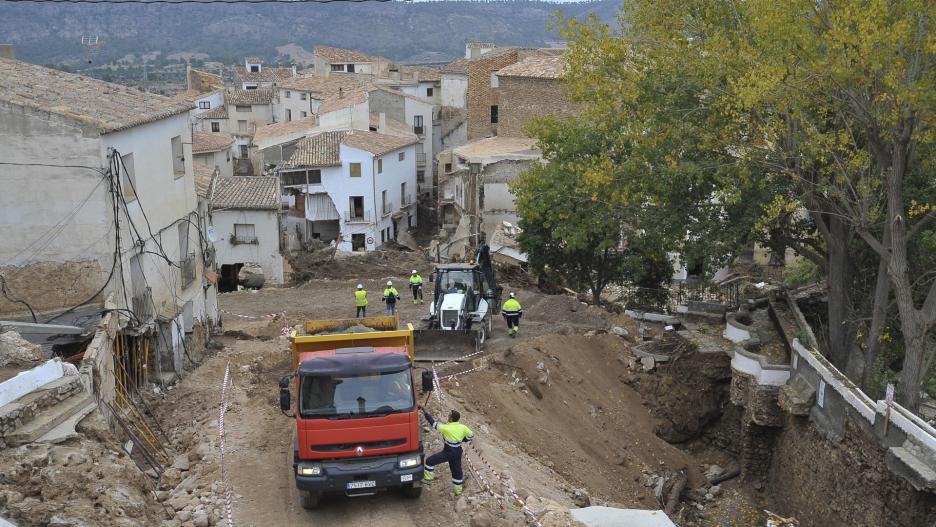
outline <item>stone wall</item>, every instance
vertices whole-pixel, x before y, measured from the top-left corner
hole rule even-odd
[[[497,135],[497,124],[491,124],[491,106],[498,105],[498,98],[497,89],[491,87],[491,75],[502,68],[517,62],[519,58],[519,51],[513,48],[512,50],[492,51],[475,60],[470,61],[468,67],[468,89],[467,94],[468,116],[468,141]]]
[[[52,262],[37,262],[19,267],[13,266],[0,267],[0,276],[3,276],[11,297],[27,302],[36,312],[54,310],[73,306],[86,300],[100,288],[107,276],[102,273],[97,260],[88,261]],[[5,296],[0,295],[0,314],[24,313],[28,314],[28,309],[23,304],[11,301]]]
[[[563,92],[564,81],[560,79],[546,79],[522,77],[500,77],[498,90],[499,120],[496,133],[501,136],[525,136],[523,129],[534,118],[551,115],[563,118],[574,116],[578,111],[578,106],[569,102]]]
[[[15,401],[0,407],[0,449],[5,448],[6,444],[3,439],[37,415],[43,410],[59,403],[84,390],[84,388],[78,376],[66,375],[52,382],[49,389],[34,391]]]
[[[787,516],[795,514],[802,527],[813,527],[847,525],[851,527],[917,527],[933,525],[936,520],[936,495],[915,490],[903,479],[890,472],[885,464],[883,451],[862,418],[847,420],[841,441],[832,441],[824,437],[805,417],[790,417],[774,443],[773,458],[768,477],[769,494],[773,502],[774,511]]]

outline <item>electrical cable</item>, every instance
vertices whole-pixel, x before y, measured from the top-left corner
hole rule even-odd
[[[38,323],[38,321],[35,312],[31,306],[25,301],[11,296],[11,293],[7,287],[5,278],[0,274],[0,293],[11,302],[21,304],[27,307],[32,317],[34,323]]]
[[[150,236],[162,254],[162,256],[170,266],[182,267],[176,264],[169,258],[161,244],[154,234],[147,216],[132,178],[128,177],[128,180],[136,198],[147,227]],[[114,158],[119,161],[119,165],[123,167],[124,171],[127,171],[123,158],[118,151],[114,149]],[[137,231],[137,236],[141,243],[145,248],[145,243]],[[121,194],[124,204],[124,208],[127,209],[127,205],[125,197]],[[129,210],[126,210],[128,218],[133,224],[132,219],[130,219]],[[135,225],[133,230],[136,230]]]

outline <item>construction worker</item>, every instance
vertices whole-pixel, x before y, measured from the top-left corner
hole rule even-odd
[[[522,315],[522,308],[520,303],[516,300],[515,293],[511,292],[510,291],[508,300],[503,304],[502,313],[507,324],[508,335],[514,338],[519,330],[519,322]]]
[[[417,270],[413,269],[409,281],[410,285],[413,295],[413,304],[423,304],[423,299],[422,286],[423,282],[422,277],[418,274]]]
[[[362,284],[358,284],[356,290],[354,294],[355,300],[356,314],[356,318],[366,317],[366,308],[368,304],[367,295],[366,291]]]
[[[472,430],[459,422],[460,416],[459,411],[451,410],[448,423],[441,423],[433,418],[426,410],[422,408],[424,416],[431,426],[440,432],[444,440],[443,450],[428,457],[424,463],[424,474],[423,481],[430,482],[434,480],[434,467],[442,463],[448,463],[451,472],[455,495],[459,497],[462,493],[463,474],[462,467],[462,443],[470,442],[473,438]]]
[[[395,306],[400,297],[398,291],[393,286],[392,281],[388,281],[383,293],[383,299],[386,304],[385,314],[390,316],[395,314]]]

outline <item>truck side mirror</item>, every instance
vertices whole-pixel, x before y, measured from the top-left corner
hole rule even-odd
[[[421,375],[421,388],[423,393],[428,393],[434,391],[433,372],[428,370],[424,370]]]
[[[279,380],[280,394],[280,407],[283,412],[290,410],[291,399],[291,395],[289,389],[289,377],[284,377]]]
[[[493,290],[489,289],[488,288],[483,296],[486,300],[490,300],[494,298],[494,294]]]

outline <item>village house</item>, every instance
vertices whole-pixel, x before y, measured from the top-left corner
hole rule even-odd
[[[279,85],[274,100],[274,117],[277,122],[287,122],[304,118],[319,113],[319,106],[327,99],[338,96],[339,92],[350,92],[363,88],[365,82],[353,76],[332,76],[328,77],[298,77],[284,82]]]
[[[430,193],[433,187],[434,141],[433,127],[434,107],[432,102],[426,99],[400,91],[380,86],[376,86],[368,92],[368,105],[369,113],[385,114],[387,118],[409,124],[413,133],[417,136],[415,156],[417,189],[420,194]]]
[[[564,74],[565,58],[560,55],[538,55],[528,57],[518,62],[502,68],[495,73],[498,85],[497,92],[499,120],[497,124],[497,136],[525,136],[524,127],[535,118],[551,115],[561,118],[571,117],[578,113],[579,107],[568,100],[564,93]]]
[[[317,76],[324,77],[335,75],[349,74],[364,75],[373,77],[386,76],[391,70],[397,68],[392,62],[381,57],[371,57],[356,51],[320,45],[314,48],[313,70]]]
[[[261,173],[260,160],[258,156],[250,157],[250,152],[254,134],[257,128],[274,122],[272,101],[274,93],[274,88],[259,88],[255,89],[237,89],[227,90],[225,94],[225,105],[228,118],[228,133],[234,138],[235,146],[235,175],[249,175]]]
[[[194,119],[193,127],[197,131],[213,133],[231,134],[231,128],[228,121],[228,112],[226,106],[223,104],[197,114]]]
[[[204,268],[210,252],[198,211],[191,150],[190,103],[14,60],[0,59],[0,157],[6,188],[0,195],[0,268],[7,296],[0,297],[0,315],[14,316],[27,309],[37,313],[53,313],[82,308],[109,320],[103,338],[112,344],[104,349],[112,353],[114,339],[120,339],[123,356],[144,364],[142,357],[128,357],[145,350],[153,356],[147,367],[130,371],[134,381],[143,381],[147,375],[171,376],[181,372],[187,334],[218,321],[216,290]],[[95,371],[95,390],[103,402],[114,399],[113,356],[103,352],[84,361]],[[65,311],[57,320],[62,324],[75,314]]]
[[[278,83],[284,81],[297,75],[295,68],[264,67],[262,60],[258,58],[249,57],[244,60],[244,66],[239,66],[235,67],[234,72],[235,85],[239,88],[245,90],[250,90],[275,87]]]
[[[385,115],[377,131],[359,129],[322,132],[300,140],[288,160],[281,166],[280,175],[283,187],[283,200],[289,205],[286,220],[286,233],[301,245],[312,238],[328,243],[335,241],[339,251],[371,251],[390,240],[395,240],[401,232],[415,227],[417,221],[415,207],[416,170],[415,155],[416,135],[405,130],[399,135],[388,134]]]
[[[219,287],[221,292],[237,290],[239,272],[246,265],[258,265],[263,271],[264,284],[283,284],[283,260],[280,250],[280,224],[279,219],[280,201],[277,177],[249,176],[226,178],[214,174],[207,197],[211,210],[211,223],[215,239],[215,261],[220,272]]]
[[[192,154],[194,163],[213,168],[217,168],[221,177],[230,177],[234,175],[232,148],[234,141],[230,136],[221,133],[203,132],[193,132]]]

